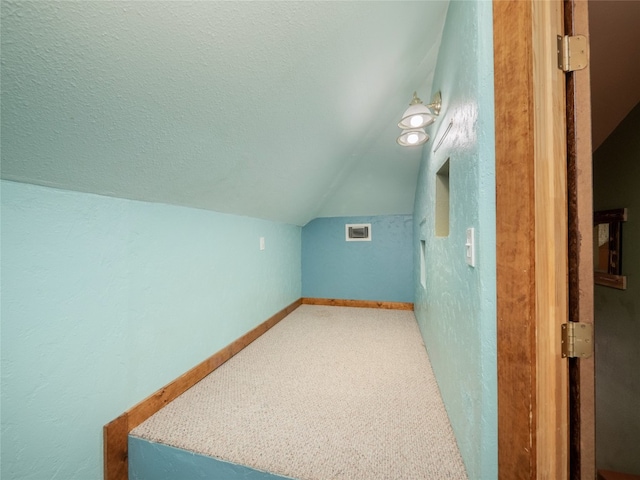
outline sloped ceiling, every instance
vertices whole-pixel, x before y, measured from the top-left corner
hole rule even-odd
[[[448,2],[412,2],[171,2],[149,1],[23,2],[1,1],[2,106],[2,175],[5,179],[140,200],[176,204],[303,225],[317,216],[411,213],[422,147],[404,148],[394,143],[399,131],[396,124],[415,90],[428,101]]]
[[[592,143],[594,152],[627,115],[640,101],[640,1],[618,0],[590,0],[589,5],[590,55],[592,126]]]

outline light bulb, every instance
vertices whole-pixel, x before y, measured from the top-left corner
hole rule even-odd
[[[407,138],[407,143],[412,144],[414,144],[418,142],[419,138],[419,136],[415,133],[411,133]]]
[[[419,127],[423,122],[423,116],[421,115],[415,115],[411,117],[410,122],[411,126],[414,127]]]

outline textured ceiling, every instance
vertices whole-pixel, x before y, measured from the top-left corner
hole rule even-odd
[[[303,225],[317,216],[411,213],[422,148],[403,148],[396,145],[397,123],[414,90],[428,100],[448,2],[169,2],[151,1],[23,2],[1,1],[2,178],[105,195],[188,206]]]

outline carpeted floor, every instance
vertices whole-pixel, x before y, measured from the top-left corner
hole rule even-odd
[[[266,471],[303,480],[347,479],[351,480],[392,479],[467,479],[466,474],[413,313],[406,311],[302,305],[268,332],[221,367],[134,430],[132,435]]]

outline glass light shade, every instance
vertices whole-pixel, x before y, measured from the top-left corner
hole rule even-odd
[[[398,124],[398,127],[402,129],[411,129],[422,128],[432,124],[435,122],[435,118],[432,114],[428,107],[421,103],[410,105],[408,109],[405,111],[401,120]]]
[[[402,146],[417,146],[421,145],[425,143],[429,140],[429,135],[425,132],[424,128],[415,128],[411,129],[406,129],[402,131],[400,136],[397,139],[397,143]]]

